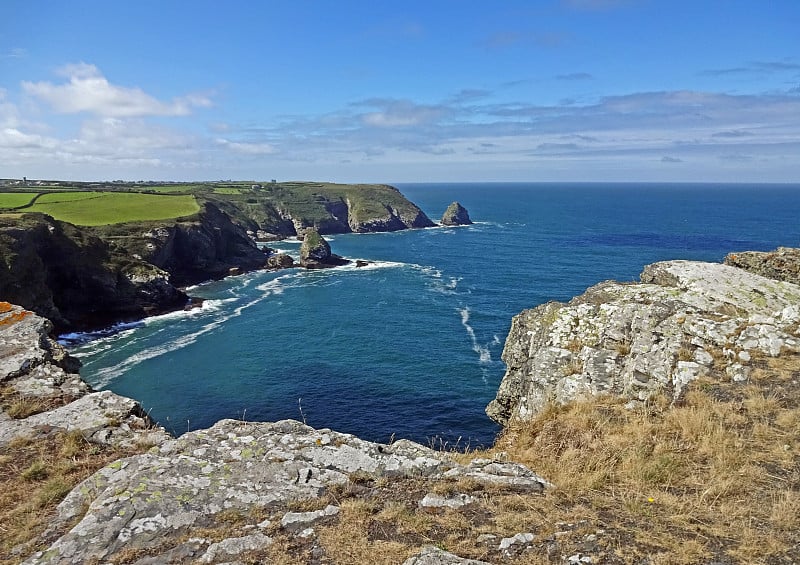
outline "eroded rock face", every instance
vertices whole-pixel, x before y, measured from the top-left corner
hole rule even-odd
[[[90,229],[77,227],[41,214],[26,214],[20,219],[0,220],[0,257],[7,259],[0,262],[0,298],[19,304],[52,320],[61,332],[79,329],[97,329],[121,320],[136,319],[180,308],[184,305],[188,297],[172,285],[166,272],[116,245],[93,235]]]
[[[724,260],[725,264],[740,268],[773,279],[800,284],[800,249],[796,248],[779,247],[775,251],[765,252],[747,251],[728,254]]]
[[[441,224],[446,226],[469,225],[473,223],[470,218],[467,210],[458,202],[453,202],[448,206],[441,219]]]
[[[503,425],[513,418],[529,419],[549,401],[564,402],[583,396],[609,393],[644,400],[658,390],[667,389],[677,398],[688,382],[714,371],[737,381],[748,380],[749,360],[760,355],[778,356],[782,351],[800,351],[798,328],[800,321],[800,287],[791,283],[773,280],[727,265],[685,261],[669,261],[646,266],[639,284],[624,284],[611,281],[598,284],[566,304],[551,302],[515,316],[502,354],[507,370],[494,401],[487,408],[487,414]]]
[[[15,439],[32,437],[56,431],[78,431],[90,442],[126,447],[135,443],[158,443],[169,437],[163,429],[155,427],[137,402],[109,391],[95,392],[75,373],[81,364],[48,335],[53,326],[48,320],[18,306],[0,302],[0,383],[15,401],[34,400],[52,408],[43,412],[12,414],[4,407],[0,409],[0,448]]]

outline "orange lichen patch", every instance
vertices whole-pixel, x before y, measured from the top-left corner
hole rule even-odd
[[[8,312],[12,309],[12,305],[9,303],[0,301],[0,313],[4,313]]]
[[[21,311],[13,313],[4,317],[0,319],[0,326],[5,326],[14,324],[21,321],[25,318],[32,314],[32,312],[25,310],[21,310]]]

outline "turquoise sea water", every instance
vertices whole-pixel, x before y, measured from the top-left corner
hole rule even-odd
[[[202,309],[156,317],[106,338],[92,341],[72,350],[85,362],[81,373],[95,388],[107,388],[139,400],[154,419],[174,433],[207,426],[224,417],[252,420],[303,419],[311,426],[332,428],[380,441],[403,437],[438,445],[488,445],[500,429],[484,415],[483,408],[493,397],[505,369],[500,357],[513,314],[550,300],[567,300],[603,279],[636,280],[644,264],[667,259],[721,260],[727,252],[800,245],[800,185],[512,184],[411,184],[397,186],[435,220],[454,199],[466,206],[476,224],[468,227],[424,229],[384,234],[330,236],[333,251],[348,258],[373,261],[367,268],[346,267],[324,271],[293,270],[252,273],[198,286],[190,292],[208,299]],[[285,242],[276,246],[297,255],[299,243]]]

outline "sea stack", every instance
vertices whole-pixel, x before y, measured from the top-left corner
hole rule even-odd
[[[310,269],[320,269],[343,265],[349,262],[341,257],[331,253],[330,244],[321,236],[317,230],[312,228],[305,232],[300,251],[300,265],[305,268]]]
[[[470,218],[467,210],[458,202],[453,202],[448,207],[444,213],[441,220],[440,224],[447,226],[468,225],[473,223]]]

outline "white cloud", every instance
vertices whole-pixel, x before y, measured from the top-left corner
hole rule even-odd
[[[227,148],[234,152],[247,155],[266,155],[275,153],[276,149],[272,144],[266,143],[236,142],[221,138],[215,140],[219,145]]]
[[[176,98],[168,102],[161,101],[139,89],[114,85],[105,78],[96,66],[84,63],[65,65],[57,73],[68,78],[68,82],[60,84],[45,81],[39,82],[22,82],[22,88],[26,93],[48,104],[55,112],[64,114],[89,113],[106,117],[180,116],[189,115],[195,108],[212,106],[211,100],[206,96],[194,94]]]
[[[28,54],[26,49],[17,47],[18,48],[13,48],[8,51],[4,53],[0,54],[0,59],[19,59],[24,57]]]

